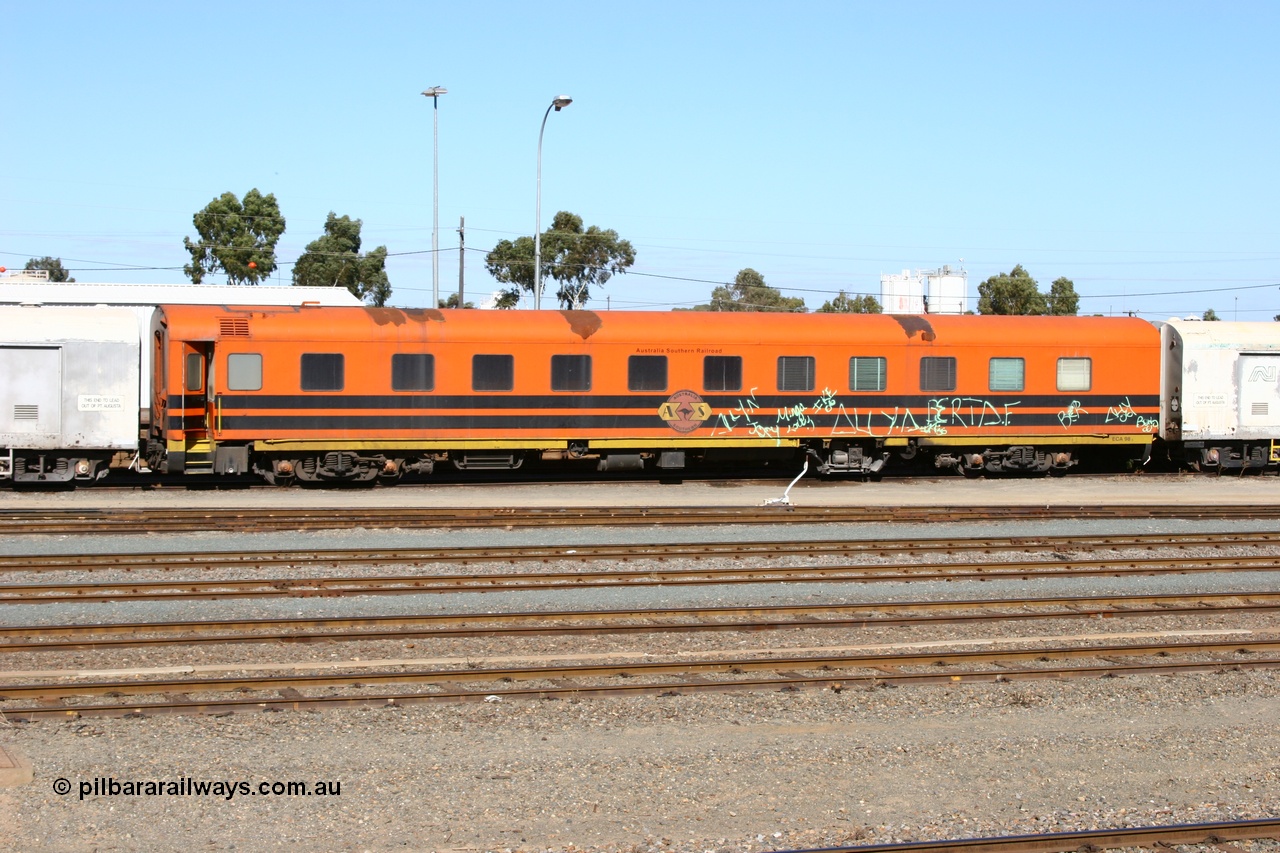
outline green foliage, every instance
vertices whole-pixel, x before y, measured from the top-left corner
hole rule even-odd
[[[738,272],[733,285],[719,286],[713,290],[710,303],[696,306],[691,310],[700,311],[765,312],[803,312],[805,308],[803,299],[796,297],[784,297],[778,289],[768,286],[760,273],[749,267]]]
[[[324,235],[307,245],[303,255],[296,262],[293,272],[293,285],[298,286],[322,286],[343,287],[362,300],[376,306],[384,306],[391,293],[391,287],[385,270],[387,247],[381,246],[361,256],[361,220],[352,220],[347,216],[338,217],[330,211],[324,226]]]
[[[500,284],[509,285],[499,296],[497,308],[513,308],[517,306],[522,292],[532,293],[534,286],[534,276],[533,265],[535,250],[533,237],[519,237],[514,241],[502,239],[486,257],[485,263],[488,270]]]
[[[592,286],[602,287],[613,275],[623,273],[635,263],[635,252],[629,241],[621,239],[616,231],[592,226],[585,228],[581,217],[566,211],[559,211],[550,228],[541,235],[542,279],[558,282],[557,299],[564,308],[580,308],[588,301]],[[486,257],[486,268],[501,283],[509,286],[502,302],[517,303],[522,292],[534,291],[534,240],[530,237],[519,237],[515,241],[501,240]]]
[[[242,203],[233,193],[227,192],[214,199],[202,210],[193,216],[193,223],[199,235],[198,243],[184,237],[184,246],[191,256],[192,262],[184,267],[184,273],[196,284],[201,283],[205,275],[224,272],[230,284],[256,284],[269,277],[276,267],[275,247],[286,226],[273,193],[263,196],[256,188],[247,192]]]
[[[498,293],[495,299],[495,303],[494,308],[502,310],[509,310],[518,307],[520,296],[519,289],[508,289]]]
[[[61,282],[74,283],[75,279],[69,276],[68,272],[63,266],[60,258],[46,256],[36,259],[31,259],[26,262],[24,269],[29,271],[34,270],[44,270],[49,273],[48,280],[52,282]]]
[[[468,301],[460,305],[460,300],[457,293],[452,293],[445,299],[438,300],[438,308],[444,308],[455,309],[460,308],[473,309],[476,307],[474,303]]]
[[[835,298],[824,303],[822,307],[818,309],[818,313],[846,313],[877,314],[882,313],[882,307],[874,297],[868,294],[851,297],[843,290]]]
[[[1203,313],[1202,320],[1207,321],[1220,321],[1220,319],[1214,310],[1215,309],[1210,308]]]
[[[1070,279],[1061,276],[1053,282],[1047,295],[1040,292],[1035,279],[1020,265],[1016,265],[1011,272],[990,277],[979,286],[978,314],[1077,316],[1079,308],[1079,298]]]
[[[1073,282],[1069,279],[1064,277],[1060,277],[1052,283],[1047,299],[1047,313],[1059,316],[1074,316],[1078,315],[1079,298],[1075,291]]]
[[[1045,297],[1037,288],[1037,283],[1021,265],[1017,265],[1010,273],[992,276],[978,286],[979,297],[978,310],[980,314],[1019,315],[1038,315],[1047,313],[1047,305]]]

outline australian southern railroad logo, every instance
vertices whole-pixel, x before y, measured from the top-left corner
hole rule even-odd
[[[674,430],[681,433],[689,433],[699,428],[711,415],[711,406],[697,394],[689,390],[682,390],[673,394],[659,409],[659,415]]]

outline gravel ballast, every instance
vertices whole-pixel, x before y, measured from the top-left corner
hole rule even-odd
[[[1202,674],[901,687],[865,684],[832,689],[525,701],[199,716],[0,721],[0,744],[24,754],[35,767],[33,783],[0,790],[0,851],[270,850],[369,851],[664,851],[724,853],[1264,818],[1280,815],[1280,671],[1222,669]],[[221,603],[10,606],[4,613],[9,624],[175,618],[194,608],[210,619],[240,610],[251,616],[456,611],[463,597],[395,597],[231,605]],[[88,651],[73,660],[24,654],[6,658],[4,669],[256,661],[304,662],[376,657],[396,649],[360,643],[174,649],[161,653]],[[711,531],[643,529],[469,533],[359,531],[275,540],[276,548],[404,547],[429,539],[439,545],[695,539]],[[201,549],[253,547],[244,537],[13,537],[2,546],[7,553]],[[1275,572],[1080,581],[1074,594],[1276,588]],[[506,655],[611,652],[646,641],[604,637],[504,648],[493,639],[411,649],[414,656],[445,654],[480,663]],[[968,587],[945,583],[849,588],[861,600],[1064,594],[1064,589],[1011,580]],[[1236,623],[1147,617],[1098,624],[1078,621],[983,629],[989,637],[1228,627]],[[652,593],[653,604],[838,600],[840,585],[760,585],[753,592]],[[824,642],[901,642],[960,638],[958,628],[936,627],[915,632],[878,630],[843,636],[812,631],[752,638],[755,647]],[[959,480],[953,493],[910,484],[893,493],[856,486],[841,494],[880,504],[915,487],[937,503],[982,502],[975,494],[1008,494],[1004,484],[984,493]],[[1206,523],[1169,521],[1090,525],[1030,524],[1006,531],[1055,535],[1104,527],[1136,532],[1197,529]],[[1275,500],[1275,480],[1207,481],[1189,483],[1185,501],[1229,488],[1248,501]],[[995,526],[903,525],[855,532],[870,538],[995,534]],[[627,606],[633,593],[584,592],[570,600],[536,600],[537,608]],[[652,651],[668,655],[706,645],[730,648],[739,635],[700,639],[664,634],[650,640]],[[737,533],[746,539],[856,536],[819,526]],[[341,785],[324,796],[272,794],[271,785]],[[477,611],[517,608],[521,602],[492,593],[472,597]],[[166,491],[121,502],[182,505],[185,494]],[[1274,529],[1272,522],[1219,523],[1219,529]],[[1254,631],[1274,631],[1270,616],[1256,615],[1246,623]],[[240,496],[192,494],[191,500],[231,504]],[[1276,844],[1238,842],[1240,851],[1275,851]],[[321,503],[367,497],[317,493]],[[592,488],[589,500],[626,501]],[[16,506],[18,495],[0,495],[0,505]],[[52,503],[74,503],[76,495],[55,495]],[[1092,486],[1076,503],[1099,499]]]
[[[532,702],[154,719],[93,719],[11,725],[0,736],[34,760],[35,782],[0,792],[1,843],[23,851],[172,849],[177,838],[185,849],[430,850],[596,850],[747,851],[1272,817],[1280,804],[1280,742],[1275,725],[1280,683],[1270,671],[1207,675],[1003,684]],[[340,782],[340,796],[80,796],[81,784],[95,779],[176,781]],[[72,792],[59,796],[52,788],[58,778],[70,781]]]

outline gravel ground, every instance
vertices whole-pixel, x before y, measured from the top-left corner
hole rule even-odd
[[[23,753],[36,768],[33,784],[0,790],[0,851],[242,850],[443,851],[753,851],[1273,817],[1280,813],[1280,671],[1225,671],[1209,674],[1012,683],[549,701],[499,701],[462,705],[177,717],[0,723],[0,744]],[[708,647],[732,649],[960,639],[965,633],[953,625],[915,630],[657,637],[540,640],[514,649],[493,640],[460,640],[448,645],[361,643],[175,649],[148,657],[137,651],[87,652],[73,659],[35,655],[6,657],[4,669],[132,666],[180,662],[231,667],[266,661],[310,663],[389,657],[449,657],[470,664],[504,657],[603,654],[673,654]],[[725,605],[744,597],[772,604],[856,595],[869,599],[1078,594],[1207,590],[1206,576],[1084,580],[1060,589],[1037,584],[763,585],[745,593],[663,591],[648,603]],[[572,541],[694,541],[706,531],[645,529],[461,533],[372,531],[311,536],[302,541],[257,540],[262,547],[356,547]],[[231,606],[240,616],[453,611],[464,598],[478,610],[509,610],[514,601],[489,594],[435,598],[369,597],[354,605],[325,598]],[[1108,632],[1276,627],[1256,616],[1249,621],[1140,619],[1009,624],[981,629],[989,639]],[[113,550],[230,549],[248,546],[243,537],[14,537],[0,545],[4,552]],[[137,602],[100,608],[9,606],[4,621],[177,619],[189,608],[215,619],[224,605]],[[1127,524],[984,526],[959,535],[1210,529],[1274,529],[1274,523],[1204,524],[1171,521]],[[751,531],[749,538],[950,536],[957,528],[927,525],[857,530],[814,527]],[[639,606],[630,590],[523,598],[521,608]],[[1208,501],[1206,489],[1260,501],[1278,493],[1274,480],[1209,481],[1182,499]],[[338,794],[301,796],[257,794],[259,783],[340,783]],[[1214,575],[1213,589],[1278,589],[1276,573]],[[123,785],[170,783],[177,791],[128,795]],[[230,783],[233,793],[181,793],[195,784]],[[958,491],[930,502],[978,502],[958,480]],[[236,497],[196,495],[224,506]],[[1247,853],[1276,847],[1241,843]]]
[[[940,687],[484,704],[459,706],[127,720],[101,719],[9,726],[0,736],[34,760],[36,782],[0,793],[0,846],[21,851],[171,850],[179,838],[186,849],[433,850],[750,851],[1272,817],[1280,806],[1280,743],[1275,724],[1280,682],[1273,673],[1228,673],[1200,676]],[[341,783],[340,796],[113,796],[78,793],[95,779],[176,781],[184,778],[213,781]],[[59,797],[52,787],[59,777],[70,781],[72,792]]]

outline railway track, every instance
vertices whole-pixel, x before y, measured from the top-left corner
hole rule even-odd
[[[1082,519],[1280,519],[1279,505],[1177,505],[939,506],[711,507],[441,508],[392,508],[243,509],[233,508],[136,510],[132,509],[0,509],[0,534],[169,533],[219,531],[242,532],[271,532],[361,528],[388,529],[524,528],[642,525],[953,522],[1003,520]]]
[[[1110,559],[915,563],[904,565],[789,566],[626,570],[614,569],[559,572],[402,575],[329,577],[281,576],[268,578],[197,580],[181,577],[163,580],[9,584],[0,585],[0,604],[38,604],[124,600],[201,600],[290,597],[426,594],[654,586],[731,585],[770,583],[903,582],[1088,577],[1280,570],[1280,554],[1267,556],[1114,558]]]
[[[863,603],[848,605],[783,605],[626,610],[542,611],[489,614],[222,620],[0,627],[0,653],[53,652],[231,644],[363,641],[395,641],[500,636],[511,641],[538,636],[661,633],[757,632],[793,629],[853,629],[1065,619],[1232,616],[1247,613],[1274,613],[1280,609],[1280,591],[1254,591],[1225,594],[1157,595],[1122,595],[1058,598],[988,599]]]
[[[692,542],[624,545],[525,546],[468,548],[319,549],[259,551],[147,552],[76,554],[0,555],[0,573],[155,569],[165,571],[238,568],[258,570],[272,567],[409,565],[499,563],[528,563],[656,560],[729,558],[733,559],[795,557],[855,557],[929,554],[1022,552],[1051,554],[1069,551],[1185,549],[1262,548],[1280,546],[1280,532],[1220,533],[939,538],[904,541],[858,540]]]
[[[824,848],[822,853],[1063,853],[1131,848],[1150,850],[1169,850],[1175,845],[1207,845],[1216,850],[1239,850],[1229,842],[1265,839],[1280,840],[1280,819],[1255,820],[1160,826],[1137,827],[1029,835],[897,843],[830,848]]]
[[[1174,643],[1046,646],[970,651],[845,654],[697,659],[495,668],[472,667],[462,662],[453,668],[376,670],[298,674],[243,675],[215,678],[123,678],[101,681],[78,680],[0,685],[0,711],[11,720],[100,715],[131,716],[165,713],[227,713],[239,710],[292,709],[423,703],[636,695],[674,695],[704,691],[829,689],[837,692],[867,686],[1005,681],[1267,669],[1280,667],[1280,636],[1243,633],[1226,639]],[[388,685],[417,685],[420,690],[386,691]],[[1146,657],[1148,661],[1120,663],[1119,658]],[[85,702],[83,697],[107,697],[111,702]],[[344,692],[306,695],[300,691],[335,690]],[[19,700],[36,700],[36,705],[15,705]],[[1063,664],[1082,660],[1100,663]],[[118,702],[123,695],[136,701]],[[516,682],[534,683],[512,688]]]
[[[907,543],[823,542],[793,545],[765,542],[531,549],[473,549],[186,554],[124,554],[2,558],[0,572],[130,569],[175,576],[88,583],[7,584],[0,587],[0,603],[151,599],[376,594],[572,588],[621,585],[912,581],[1280,570],[1280,533],[978,538]],[[980,651],[935,651],[901,643],[902,652],[850,654],[847,645],[816,656],[766,649],[745,657],[740,650],[654,660],[635,651],[618,652],[609,663],[583,663],[573,648],[563,653],[564,665],[488,668],[456,656],[428,663],[422,659],[356,663],[266,663],[205,667],[239,672],[233,677],[160,677],[158,672],[136,671],[114,680],[40,680],[0,685],[0,711],[11,719],[298,708],[620,695],[664,695],[709,690],[844,689],[867,685],[995,681],[1280,668],[1280,632],[1217,627],[1194,642],[1146,642],[1132,633],[1117,645],[1098,635],[1051,646],[1051,638],[945,640],[951,646],[980,643]],[[1250,593],[898,602],[867,604],[447,615],[443,616],[219,621],[0,628],[0,651],[12,653],[210,646],[222,644],[497,637],[499,647],[520,649],[519,639],[547,635],[836,629],[1071,618],[1231,616],[1274,613],[1280,606],[1280,592],[1264,589]],[[322,577],[304,571],[315,566],[497,563],[534,563],[523,571]],[[1003,553],[1004,559],[866,564],[866,556],[927,556],[950,551]],[[696,556],[743,557],[728,568],[659,565]],[[782,556],[851,558],[863,564],[780,566]],[[1072,559],[1062,551],[1142,551],[1138,556]],[[600,570],[544,571],[560,560],[607,563]],[[192,570],[231,568],[249,577],[192,579]],[[296,575],[257,576],[267,566],[302,569]],[[1215,555],[1215,549],[1230,546],[1234,552],[1255,550],[1242,556]],[[618,568],[628,560],[648,560],[646,567]],[[1152,554],[1153,548],[1199,553]],[[239,670],[294,670],[245,675]]]

